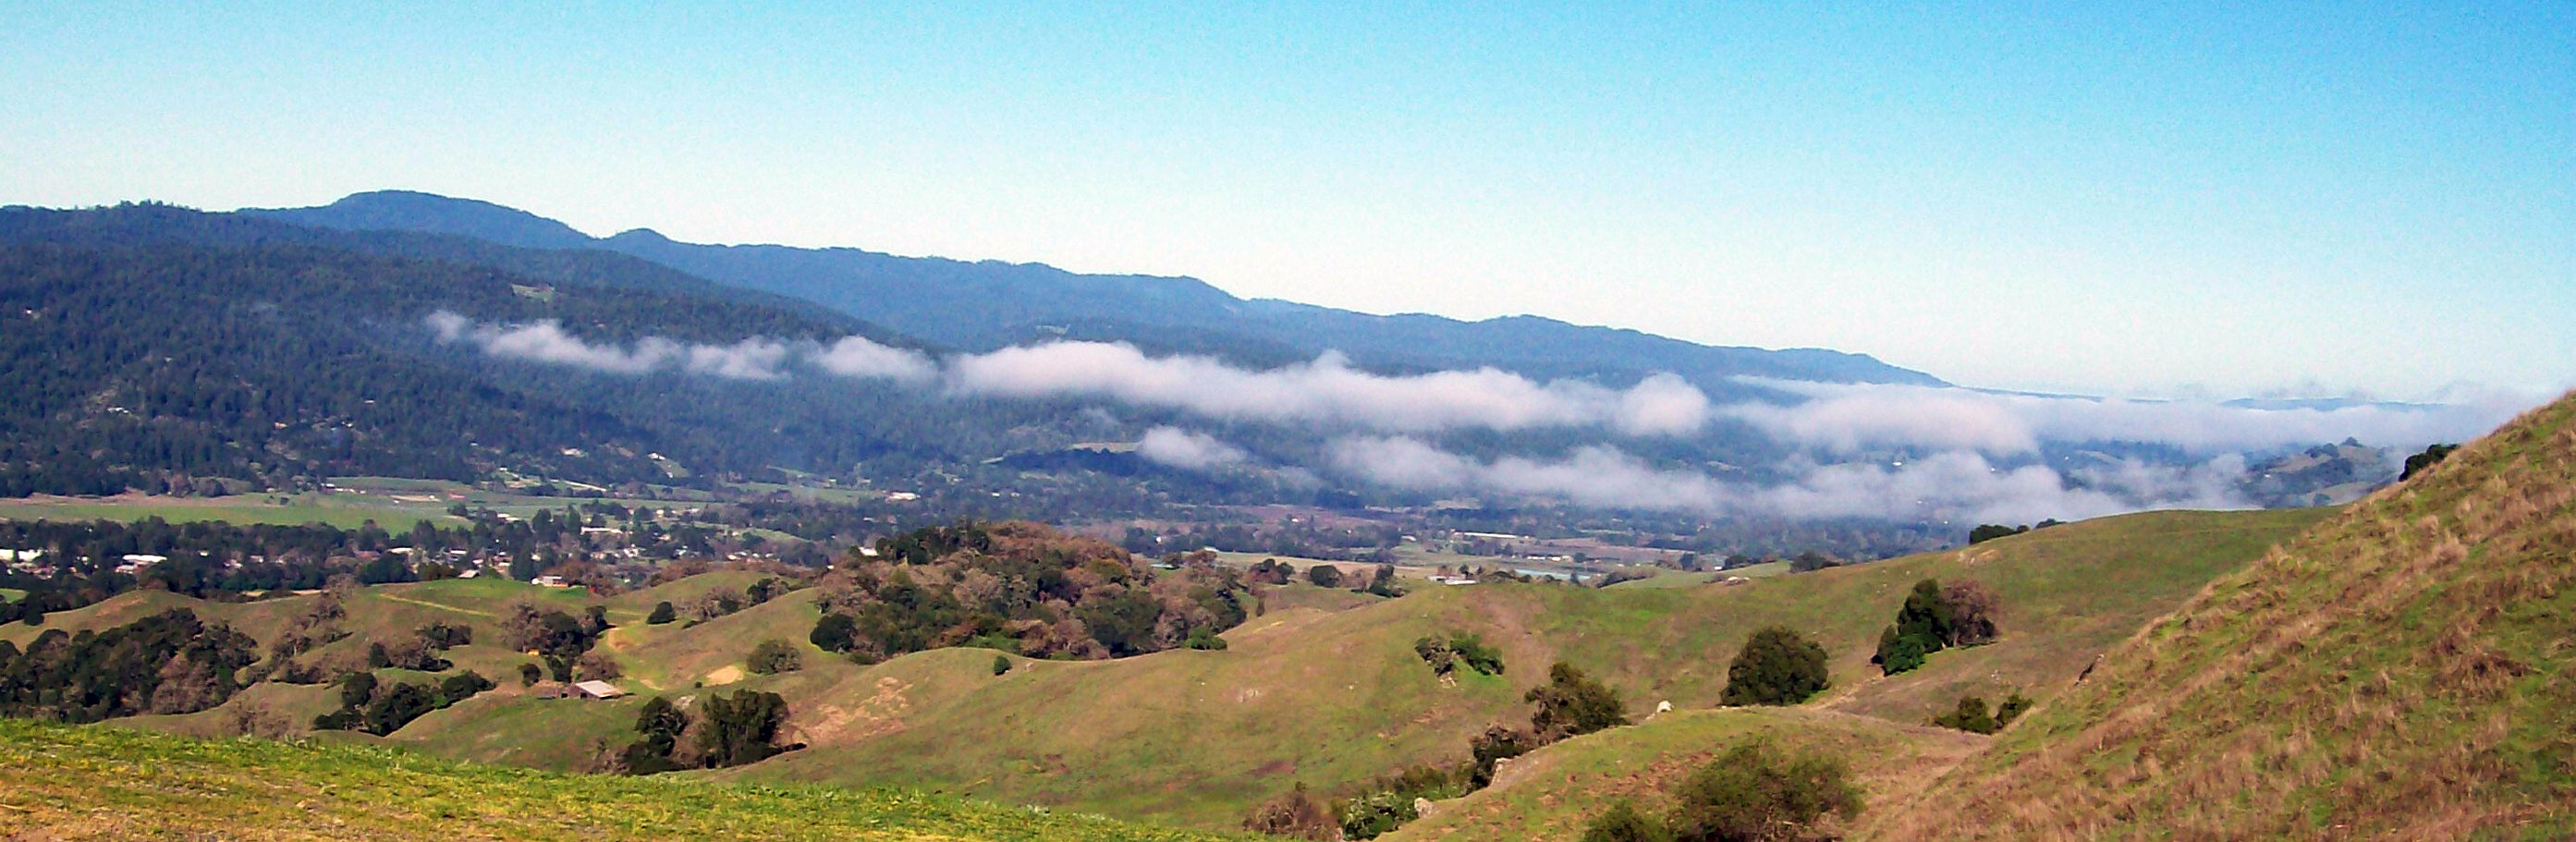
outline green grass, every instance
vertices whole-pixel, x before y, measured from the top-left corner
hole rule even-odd
[[[1328,796],[1409,765],[1461,760],[1469,737],[1490,724],[1527,721],[1522,694],[1562,658],[1606,680],[1640,715],[1666,699],[1685,711],[1714,707],[1733,651],[1758,626],[1783,622],[1813,635],[1831,651],[1834,688],[1811,706],[1917,725],[1970,691],[1996,698],[2012,687],[2043,698],[2064,688],[2098,653],[2328,512],[2155,513],[2075,524],[1955,551],[1727,586],[1592,589],[1543,584],[1422,585],[1394,601],[1299,585],[1273,590],[1267,613],[1228,633],[1227,651],[1173,651],[1109,662],[1026,662],[996,678],[988,650],[928,651],[864,669],[806,647],[815,611],[805,591],[689,629],[641,623],[652,602],[747,585],[755,576],[725,571],[603,600],[617,626],[603,642],[626,665],[628,689],[684,696],[737,688],[772,690],[789,699],[791,737],[813,748],[712,777],[757,782],[909,787],[1205,828],[1233,828],[1251,806],[1302,782]],[[565,708],[504,692],[425,718],[391,737],[430,755],[581,769],[603,746],[631,741],[632,701]],[[352,648],[435,621],[472,623],[479,643],[449,657],[513,689],[521,654],[495,648],[497,617],[519,598],[575,609],[595,600],[580,593],[481,578],[364,589],[351,607]],[[1976,575],[2004,596],[2003,640],[1987,646],[1938,654],[1919,672],[1884,680],[1866,663],[1871,645],[1916,578]],[[90,608],[48,616],[47,628],[100,628],[182,604],[264,640],[310,606],[311,596],[234,605],[131,593]],[[1506,674],[1441,682],[1410,649],[1418,636],[1473,631],[1505,652]],[[742,659],[764,637],[782,637],[807,651],[805,670],[778,676],[739,676]],[[220,708],[171,725],[211,734],[233,712]],[[0,638],[24,641],[42,629],[9,624]]]
[[[56,726],[0,718],[0,838],[62,840],[188,840],[212,838],[278,840],[417,840],[498,839],[573,842],[608,840],[737,839],[897,842],[948,840],[1066,840],[1072,842],[1180,842],[1233,838],[902,791],[734,786],[669,777],[568,776],[524,769],[452,763],[380,746],[228,739],[205,740],[119,729]]]
[[[1761,740],[1788,750],[1821,752],[1846,761],[1866,803],[1892,809],[1945,769],[1986,745],[1988,738],[1947,730],[1800,708],[1735,708],[1662,714],[1640,724],[1570,739],[1508,762],[1500,769],[1494,786],[1436,806],[1430,815],[1383,838],[1391,842],[1422,842],[1429,840],[1575,839],[1587,823],[1623,798],[1647,812],[1660,815],[1671,807],[1670,792],[1688,775],[1735,745]]]
[[[275,495],[242,495],[206,498],[178,498],[129,495],[99,498],[38,497],[0,500],[0,519],[71,521],[105,520],[138,521],[156,517],[172,522],[222,521],[237,524],[299,525],[318,522],[344,529],[356,529],[371,519],[392,533],[406,531],[418,520],[429,520],[446,526],[463,522],[444,513],[444,506],[428,504],[362,503],[345,495],[305,495],[289,497],[284,505],[273,502]]]
[[[1873,837],[2314,838],[2369,834],[2377,838],[2576,839],[2576,585],[2576,397],[2529,414],[2404,485],[2377,493],[2245,570],[2219,578],[2185,605],[2109,651],[2088,681],[2043,704],[1999,737],[1993,750],[1956,770],[1919,803],[1868,828]]]
[[[26,592],[18,589],[0,588],[0,602],[13,602],[25,596]]]

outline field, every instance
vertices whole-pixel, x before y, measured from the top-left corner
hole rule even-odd
[[[385,747],[248,740],[203,740],[120,729],[54,726],[0,718],[0,838],[56,840],[189,840],[213,838],[272,840],[519,840],[597,842],[601,840],[738,839],[898,842],[952,840],[1066,840],[1070,842],[1185,842],[1233,838],[902,791],[732,786],[670,777],[568,776],[522,769],[445,762]]]
[[[226,521],[230,523],[296,525],[318,522],[344,529],[356,529],[371,519],[386,530],[400,533],[420,519],[453,526],[464,521],[446,515],[444,503],[407,503],[389,500],[370,500],[343,495],[239,495],[205,498],[186,498],[134,495],[107,497],[62,497],[41,495],[28,498],[0,499],[0,519],[71,521],[103,520],[134,521],[158,517],[170,522]]]

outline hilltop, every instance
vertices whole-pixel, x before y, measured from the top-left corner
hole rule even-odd
[[[2576,396],[2572,396],[2530,413],[2402,485],[2381,492],[2202,590],[2185,605],[2111,649],[2088,679],[2042,705],[1980,755],[1927,790],[1923,800],[1874,814],[1869,837],[1898,839],[2247,837],[2563,839],[2576,834],[2576,621]]]

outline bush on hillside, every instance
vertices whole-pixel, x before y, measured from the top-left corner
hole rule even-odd
[[[1338,804],[1339,824],[1344,838],[1355,840],[1373,839],[1419,817],[1413,798],[1396,792],[1379,791]]]
[[[1012,669],[1012,663],[1008,655],[995,654],[992,666],[992,674],[996,676],[1004,675]]]
[[[1859,789],[1850,782],[1847,767],[1837,759],[1813,753],[1786,754],[1764,741],[1735,747],[1689,776],[1678,790],[1668,824],[1680,842],[1766,842],[1807,838],[1816,821],[1829,813],[1849,818],[1863,809]]]
[[[801,668],[801,656],[798,650],[785,640],[772,638],[764,640],[755,646],[747,659],[746,667],[751,673],[767,675],[795,671]]]
[[[660,625],[674,622],[677,618],[677,614],[674,604],[666,600],[657,602],[647,617],[647,625]]]
[[[1502,655],[1498,649],[1487,644],[1477,635],[1464,632],[1455,632],[1445,639],[1437,636],[1425,636],[1417,639],[1414,644],[1415,653],[1433,668],[1435,675],[1448,675],[1462,665],[1479,674],[1500,675],[1504,670]]]
[[[1968,646],[1989,642],[1998,635],[1996,616],[2000,609],[2000,598],[1991,588],[1972,580],[1955,580],[1946,587],[1934,579],[1918,580],[1900,608],[1894,625],[1883,632],[1871,661],[1891,676],[1920,667],[1928,654],[1952,646]]]
[[[1550,666],[1550,683],[1530,689],[1524,699],[1538,706],[1532,717],[1531,732],[1541,744],[1609,728],[1629,724],[1622,702],[1614,691],[1562,660]]]
[[[1492,725],[1470,741],[1472,765],[1468,787],[1470,791],[1481,789],[1490,784],[1502,761],[1523,755],[1533,748],[1536,742],[1530,734],[1497,724]]]
[[[1933,718],[1931,724],[1977,734],[1994,734],[2000,727],[1981,696],[1963,696],[1951,712]]]
[[[1606,812],[1589,823],[1580,842],[1673,842],[1673,835],[1660,820],[1638,811],[1628,799],[1620,799]]]
[[[1729,705],[1790,705],[1802,702],[1828,686],[1827,654],[1821,646],[1793,630],[1779,626],[1770,626],[1756,631],[1744,644],[1728,668],[1728,682],[1721,695],[1721,703]]]
[[[2403,482],[2443,461],[2459,447],[2455,444],[2433,444],[2420,453],[2406,457],[2399,480]]]
[[[1326,564],[1316,564],[1309,567],[1307,571],[1307,578],[1310,583],[1319,587],[1330,588],[1336,588],[1340,586],[1342,581],[1342,576],[1337,566]]]
[[[1340,833],[1339,823],[1325,805],[1308,794],[1304,783],[1298,782],[1292,791],[1256,806],[1243,824],[1243,829],[1254,833],[1308,840],[1332,840]]]

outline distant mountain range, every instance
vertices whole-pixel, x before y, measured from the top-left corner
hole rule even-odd
[[[1471,322],[1420,314],[1381,316],[1277,300],[1241,299],[1195,278],[1074,273],[1044,265],[897,256],[858,249],[681,243],[644,228],[596,239],[552,219],[487,202],[406,191],[358,193],[322,207],[243,210],[242,214],[308,226],[357,231],[397,231],[455,235],[529,249],[606,251],[635,257],[706,279],[819,304],[937,345],[981,351],[1052,337],[1127,342],[1151,352],[1196,352],[1247,365],[1279,365],[1338,350],[1359,366],[1389,372],[1490,366],[1542,379],[1577,377],[1630,382],[1657,372],[1676,373],[1713,396],[1746,394],[1737,376],[1827,382],[1944,385],[1940,379],[1861,355],[1820,349],[1774,350],[1709,346],[1623,329],[1576,325],[1531,315]]]

